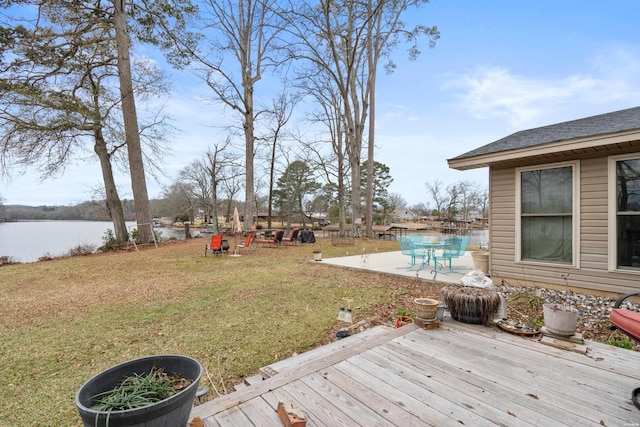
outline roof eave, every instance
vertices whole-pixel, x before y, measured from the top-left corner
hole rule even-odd
[[[494,163],[511,161],[528,157],[533,157],[544,154],[550,154],[559,153],[571,150],[577,150],[603,146],[611,144],[623,143],[640,139],[640,129],[635,129],[630,131],[620,132],[613,134],[603,134],[589,137],[553,142],[528,148],[508,150],[474,156],[453,158],[447,160],[449,168],[460,170],[468,170],[491,166]]]

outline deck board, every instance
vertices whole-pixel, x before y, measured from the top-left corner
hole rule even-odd
[[[587,341],[587,355],[560,349],[498,330],[475,325],[466,325],[446,320],[441,329],[425,330],[410,326],[367,334],[350,341],[351,337],[324,350],[320,350],[277,364],[279,373],[257,384],[195,407],[191,416],[201,416],[209,426],[273,425],[277,404],[280,399],[291,399],[308,416],[307,426],[388,426],[432,426],[455,425],[492,426],[639,425],[640,413],[630,401],[631,389],[640,386],[640,353]]]
[[[487,401],[500,401],[499,407],[513,413],[524,413],[531,422],[538,426],[558,427],[567,426],[566,422],[560,422],[564,413],[555,406],[545,405],[541,406],[535,396],[517,389],[517,387],[506,387],[499,384],[495,381],[486,379],[478,375],[469,375],[468,371],[455,368],[446,362],[437,359],[421,357],[417,359],[415,352],[405,347],[397,347],[390,348],[383,346],[374,350],[379,353],[397,356],[404,363],[411,363],[424,370],[433,379],[449,386],[454,383],[459,383],[459,388],[464,389],[466,393],[475,393],[486,397]],[[519,406],[513,407],[512,403]]]

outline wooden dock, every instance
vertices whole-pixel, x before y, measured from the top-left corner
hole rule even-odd
[[[264,379],[246,388],[194,407],[190,416],[203,418],[206,426],[283,426],[276,412],[279,400],[291,400],[305,415],[309,426],[640,426],[640,412],[631,402],[631,389],[640,386],[640,353],[587,341],[587,354],[576,353],[487,327],[462,324],[448,319],[439,329],[426,330],[410,325],[397,329],[378,327],[260,369]]]

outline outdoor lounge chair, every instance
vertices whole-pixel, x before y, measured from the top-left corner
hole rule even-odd
[[[256,244],[268,245],[277,246],[281,245],[284,233],[284,230],[276,230],[272,239],[257,239],[255,240]]]
[[[205,246],[205,257],[209,252],[211,257],[216,253],[220,253],[221,256],[224,256],[223,239],[223,234],[216,234],[211,237],[211,242]]]
[[[289,237],[283,237],[281,241],[285,244],[293,244],[297,242],[298,242],[298,235],[301,229],[297,228],[293,228]]]
[[[452,260],[459,257],[464,255],[469,239],[468,235],[461,237],[452,237],[445,240],[447,246],[442,249],[442,253],[440,255],[434,254],[434,265],[437,270],[438,264],[438,259],[442,260],[440,268],[443,269],[448,260],[449,272],[454,271],[452,264]]]
[[[241,250],[245,251],[249,250],[251,243],[253,239],[253,232],[249,232],[246,237],[245,241],[243,243],[237,244],[236,244],[234,249],[234,253],[237,253],[238,248],[243,249]]]
[[[626,294],[618,298],[610,315],[610,320],[612,324],[611,329],[614,330],[619,330],[640,344],[640,312],[619,308],[627,298],[640,295],[640,291],[630,293]],[[635,406],[640,410],[640,387],[636,387],[632,392],[632,400]]]

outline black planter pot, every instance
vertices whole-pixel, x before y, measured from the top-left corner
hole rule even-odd
[[[463,323],[472,324],[482,324],[482,313],[479,307],[476,307],[476,309],[472,311],[451,312],[451,317],[455,320]]]
[[[202,373],[202,368],[199,362],[191,358],[178,355],[156,355],[132,360],[112,367],[98,374],[86,382],[76,393],[75,402],[85,427],[164,427],[187,426],[188,420]],[[154,367],[161,368],[168,374],[176,374],[192,381],[187,388],[159,402],[143,407],[133,409],[107,412],[90,409],[95,403],[93,397],[101,393],[112,390],[121,383],[123,379],[134,374],[147,375]]]

